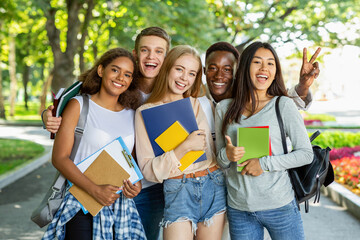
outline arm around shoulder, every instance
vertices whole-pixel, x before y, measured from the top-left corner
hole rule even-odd
[[[296,89],[297,89],[298,85],[295,86],[288,90],[288,94],[290,98],[291,97],[294,102],[299,110],[303,110],[305,111],[309,109],[313,100],[311,90],[309,89],[306,96],[301,97],[298,93]]]
[[[62,117],[55,117],[52,115],[52,111],[54,108],[53,104],[52,106],[51,104],[49,107],[42,112],[41,116],[43,124],[43,127],[48,131],[52,133],[57,133],[61,124]]]

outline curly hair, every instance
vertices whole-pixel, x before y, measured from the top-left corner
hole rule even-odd
[[[116,59],[120,57],[125,57],[129,58],[132,62],[134,67],[133,79],[128,89],[119,96],[118,101],[123,107],[130,109],[136,109],[141,103],[141,96],[139,91],[137,87],[137,79],[135,68],[136,70],[136,63],[134,58],[132,54],[128,51],[122,48],[116,48],[109,50],[102,55],[100,59],[96,61],[95,65],[90,69],[81,74],[78,78],[83,83],[81,88],[80,93],[83,93],[92,95],[100,91],[102,79],[98,74],[98,67],[101,65],[104,69],[109,64]]]

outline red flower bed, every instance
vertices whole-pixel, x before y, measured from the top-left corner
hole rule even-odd
[[[332,164],[334,169],[335,176],[335,180],[340,183],[345,184],[350,187],[350,188],[354,193],[359,194],[360,194],[360,157],[350,156],[352,157],[343,157],[343,158],[331,161]]]
[[[333,160],[340,159],[344,157],[351,157],[353,156],[355,152],[360,152],[360,146],[356,146],[352,148],[348,147],[345,147],[337,149],[332,149],[330,152],[330,158],[331,162]]]
[[[314,119],[316,120],[304,120],[304,123],[307,127],[307,125],[311,125],[312,127],[312,125],[317,126],[323,126],[323,124],[321,120]]]

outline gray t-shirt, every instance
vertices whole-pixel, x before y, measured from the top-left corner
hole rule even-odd
[[[260,164],[265,173],[256,177],[248,175],[244,176],[237,172],[237,164],[228,160],[225,149],[226,145],[224,137],[221,133],[222,121],[232,99],[226,99],[217,104],[215,114],[216,147],[217,151],[217,162],[224,168],[229,168],[227,177],[228,199],[228,205],[233,208],[243,211],[259,211],[278,208],[290,203],[294,198],[294,193],[286,169],[297,167],[310,163],[313,158],[313,154],[311,145],[303,120],[292,99],[286,97],[282,97],[279,104],[280,110],[284,124],[286,135],[290,138],[293,148],[292,152],[285,155],[283,151],[281,137],[275,110],[275,102],[277,97],[274,97],[264,108],[254,115],[247,119],[243,115],[241,118],[241,124],[233,123],[228,126],[226,133],[231,138],[233,145],[236,145],[236,135],[238,127],[269,126],[272,156],[268,156],[260,158]]]

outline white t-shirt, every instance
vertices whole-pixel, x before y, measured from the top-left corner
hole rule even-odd
[[[130,152],[132,152],[134,145],[134,117],[135,111],[131,109],[124,109],[118,112],[111,111],[98,105],[90,99],[89,102],[89,111],[87,116],[87,120],[83,135],[77,152],[74,161],[75,165],[113,140],[121,136]],[[73,98],[75,98],[80,104],[80,112],[83,105],[83,99],[80,95]]]

